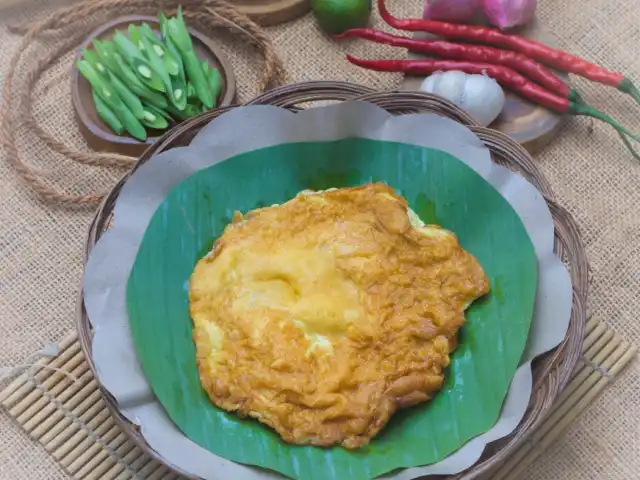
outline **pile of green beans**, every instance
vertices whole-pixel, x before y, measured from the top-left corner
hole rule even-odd
[[[220,72],[205,61],[198,59],[193,48],[192,40],[184,21],[181,8],[175,18],[167,18],[163,13],[159,13],[160,39],[148,24],[128,26],[128,36],[117,30],[112,41],[93,40],[93,50],[86,49],[82,51],[82,59],[76,63],[77,70],[90,82],[96,111],[102,120],[119,136],[124,132],[141,141],[147,140],[148,129],[163,130],[176,123],[216,107],[222,85]]]

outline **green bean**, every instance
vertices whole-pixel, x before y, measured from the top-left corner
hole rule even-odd
[[[159,54],[157,49],[153,48],[153,44],[148,37],[142,30],[142,28],[137,28],[132,26],[134,31],[136,32],[136,37],[138,41],[137,45],[140,51],[144,52],[144,56],[149,62],[151,66],[162,80],[164,84],[164,78],[169,76],[167,69],[162,61],[163,49]]]
[[[169,19],[167,29],[169,36],[175,43],[182,58],[188,78],[192,83],[200,100],[209,108],[213,108],[213,100],[203,71],[200,62],[194,52],[190,36],[182,18],[180,8],[178,18]]]
[[[119,102],[119,98],[115,92],[102,78],[88,61],[84,60],[79,60],[76,65],[81,74],[87,79],[96,92],[105,102],[111,109],[115,110],[117,102]]]
[[[212,94],[214,102],[214,107],[217,105],[217,101],[222,87],[222,78],[220,73],[218,69],[210,66],[206,60],[202,60],[202,68],[205,74],[205,76]]]
[[[144,23],[140,28],[141,33],[149,40],[157,54],[162,58],[166,69],[171,76],[179,76],[181,66],[169,50],[166,45],[159,41],[155,33],[148,24]]]
[[[165,86],[165,89],[168,93],[172,104],[179,110],[183,110],[185,107],[187,102],[186,93],[186,86],[180,84],[178,77],[171,77],[166,70],[163,62],[161,58],[154,49],[152,44],[146,36],[142,36],[141,42],[144,46],[150,62],[152,66],[159,74]]]
[[[97,39],[94,39],[93,42],[94,49],[102,63],[110,70],[117,70],[117,66],[115,64],[115,60],[113,56],[113,50],[111,42],[103,42]]]
[[[107,74],[109,80],[112,84],[116,92],[125,105],[126,105],[136,118],[141,119],[144,114],[143,107],[139,97],[134,94],[118,77],[109,71]]]
[[[209,74],[208,79],[209,83],[209,87],[211,91],[214,103],[214,108],[217,104],[217,101],[221,91],[222,85],[222,78],[220,72],[217,68],[212,68]]]
[[[120,31],[116,31],[113,40],[121,55],[131,66],[142,81],[155,90],[162,92],[165,91],[164,83],[159,75],[134,44],[125,36]]]
[[[102,78],[88,61],[84,60],[79,60],[76,65],[81,74],[86,78],[94,89],[97,95],[100,96],[105,103],[116,115],[126,130],[135,138],[142,140],[146,140],[146,132],[143,126],[123,102],[118,95],[113,87]]]
[[[171,38],[168,34],[168,21],[162,12],[159,15],[159,23],[161,28],[161,32],[162,38],[168,50],[172,55],[177,62],[179,66],[179,70],[178,75],[182,83],[182,84],[186,84],[186,78],[185,74],[184,65],[180,54],[175,44]]]
[[[188,119],[189,118],[194,117],[202,113],[203,109],[200,106],[192,104],[188,104],[185,109],[184,112]],[[208,108],[205,105],[204,108]],[[205,111],[209,110],[207,109],[208,110],[204,110]]]
[[[171,92],[173,92],[173,98],[175,106],[180,109],[185,107],[187,103],[187,91],[186,85],[183,84],[178,77],[170,76],[171,88]]]
[[[172,118],[178,122],[185,120],[188,118],[185,111],[187,107],[189,107],[189,105],[188,104],[186,108],[185,106],[185,110],[181,111],[176,108],[171,104],[169,104],[166,109],[166,111],[170,114]]]
[[[197,98],[197,95],[193,86],[190,82],[188,83],[187,84],[187,96],[188,100],[192,100]]]
[[[166,110],[162,109],[160,109],[152,105],[148,104],[145,106],[153,113],[162,117],[168,121],[169,123],[173,122],[173,120],[171,116]]]
[[[138,78],[130,67],[126,64],[124,62],[115,49],[115,45],[111,42],[102,42],[96,39],[92,42],[100,60],[106,65],[109,70],[119,76],[120,79],[125,82],[131,87],[135,86],[141,88],[145,86],[143,84]],[[127,66],[125,73],[123,66]],[[119,57],[121,61],[117,61]]]
[[[161,33],[164,38],[165,35],[167,22],[167,18],[164,13],[165,12],[160,11],[158,15],[158,23],[160,27]]]
[[[163,130],[167,128],[169,124],[167,120],[162,113],[158,111],[150,105],[144,105],[144,115],[142,120],[141,120],[143,124],[150,128],[159,130]]]
[[[130,37],[132,41],[138,49],[142,52],[146,59],[150,61],[153,67],[153,64],[149,57],[149,53],[147,50],[147,46],[142,42],[143,37],[147,37],[143,31],[142,26],[138,27],[134,25],[129,25],[129,29]],[[163,56],[160,53],[159,56]]]
[[[86,49],[82,49],[81,53],[84,59],[88,61],[99,73],[103,75],[107,73],[107,68],[104,64],[100,59],[96,52]]]
[[[139,97],[148,98],[155,103],[159,103],[161,106],[166,105],[167,102],[164,96],[142,83],[131,68],[115,50],[114,44],[110,42],[104,42],[94,41],[94,46],[98,54],[99,59],[103,60],[103,63],[107,64],[108,70],[128,86],[129,89]]]
[[[142,82],[128,63],[124,60],[120,54],[114,51],[111,56],[114,60],[114,68],[109,68],[112,72],[119,76],[122,81],[127,83],[136,94],[141,95],[140,92],[144,91],[157,96],[163,98],[162,94],[152,89]]]
[[[129,37],[131,41],[139,50],[143,52],[144,51],[144,47],[140,44],[141,37],[141,33],[138,28],[133,24],[129,24],[128,29]]]
[[[178,75],[177,75],[180,80],[183,84],[186,84],[186,75],[184,63],[180,54],[175,44],[170,37],[165,37],[164,41],[167,47],[167,49],[172,55],[174,59],[176,59],[179,66]]]
[[[177,108],[182,109],[186,103],[186,81],[181,61],[179,55],[175,56],[165,44],[158,40],[154,32],[149,25],[145,23],[141,28],[144,35],[163,62],[166,70],[169,75],[169,79],[171,87],[169,90],[171,97],[171,92],[173,92],[172,98]],[[166,82],[166,78],[162,79]]]
[[[97,113],[103,121],[112,131],[118,135],[121,135],[123,131],[123,127],[121,123],[113,112],[105,103],[96,92],[92,88],[92,94]]]
[[[177,16],[168,20],[168,31],[176,43],[177,47],[181,50],[191,51],[193,49],[191,37],[185,24],[182,12],[182,7],[179,5],[177,12]],[[174,26],[172,29],[172,23]]]
[[[173,122],[173,119],[171,115],[165,110],[167,109],[159,108],[152,104],[143,102],[143,105],[145,105],[145,108],[150,108],[153,113],[161,116],[171,123]]]
[[[99,74],[103,75],[104,79],[110,82],[120,98],[134,115],[138,120],[143,114],[142,105],[138,97],[113,73],[106,68],[100,60],[98,55],[92,51],[84,49],[82,52],[83,56],[93,67]]]
[[[169,104],[165,96],[142,83],[131,68],[117,52],[113,52],[113,57],[117,66],[115,72],[120,78],[124,82],[129,85],[131,89],[135,94],[156,106],[160,108],[164,108]]]

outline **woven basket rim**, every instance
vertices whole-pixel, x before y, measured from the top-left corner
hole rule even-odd
[[[457,475],[442,478],[461,480],[484,478],[501,465],[516,448],[527,439],[550,412],[557,397],[570,379],[580,355],[587,317],[586,310],[589,270],[585,251],[577,225],[572,216],[555,201],[550,185],[527,151],[515,141],[503,133],[477,125],[471,117],[452,103],[434,95],[416,92],[377,92],[365,86],[346,82],[316,81],[285,85],[264,93],[244,105],[267,104],[289,109],[294,112],[300,111],[300,104],[316,101],[334,101],[361,100],[375,104],[396,115],[415,113],[435,113],[452,119],[470,128],[490,150],[494,161],[520,173],[542,193],[551,211],[555,226],[555,253],[568,264],[573,286],[573,304],[570,323],[565,339],[557,348],[535,360],[532,366],[534,384],[529,406],[522,421],[511,435],[488,445],[482,458],[471,468]],[[119,193],[133,171],[156,154],[177,146],[188,144],[195,134],[210,121],[241,105],[234,105],[208,112],[177,126],[158,140],[143,154],[130,172],[125,175],[103,200],[92,220],[85,245],[84,263],[98,240],[108,228]],[[174,470],[148,444],[137,428],[121,414],[113,397],[101,386],[106,405],[121,428],[143,451],[162,464]],[[84,305],[81,290],[77,306],[76,325],[81,346],[91,370],[99,383],[92,357],[91,341],[92,335],[91,326]],[[185,472],[177,471],[188,478],[194,478]]]

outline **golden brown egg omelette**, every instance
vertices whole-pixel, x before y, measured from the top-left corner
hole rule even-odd
[[[449,363],[449,353],[455,348],[457,332],[464,322],[464,310],[476,299],[489,291],[489,282],[477,259],[462,249],[453,233],[436,226],[423,226],[404,199],[383,183],[314,193],[304,192],[285,204],[254,210],[243,216],[238,213],[215,244],[212,252],[197,263],[190,281],[190,311],[193,322],[199,372],[202,385],[215,405],[243,416],[251,416],[275,429],[287,443],[356,448],[367,443],[382,429],[396,410],[429,400],[443,384],[443,370]]]

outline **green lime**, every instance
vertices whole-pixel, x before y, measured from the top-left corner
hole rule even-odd
[[[322,29],[331,34],[338,34],[352,28],[365,27],[368,23],[371,10],[371,0],[311,0],[311,4],[313,12],[318,22]]]

